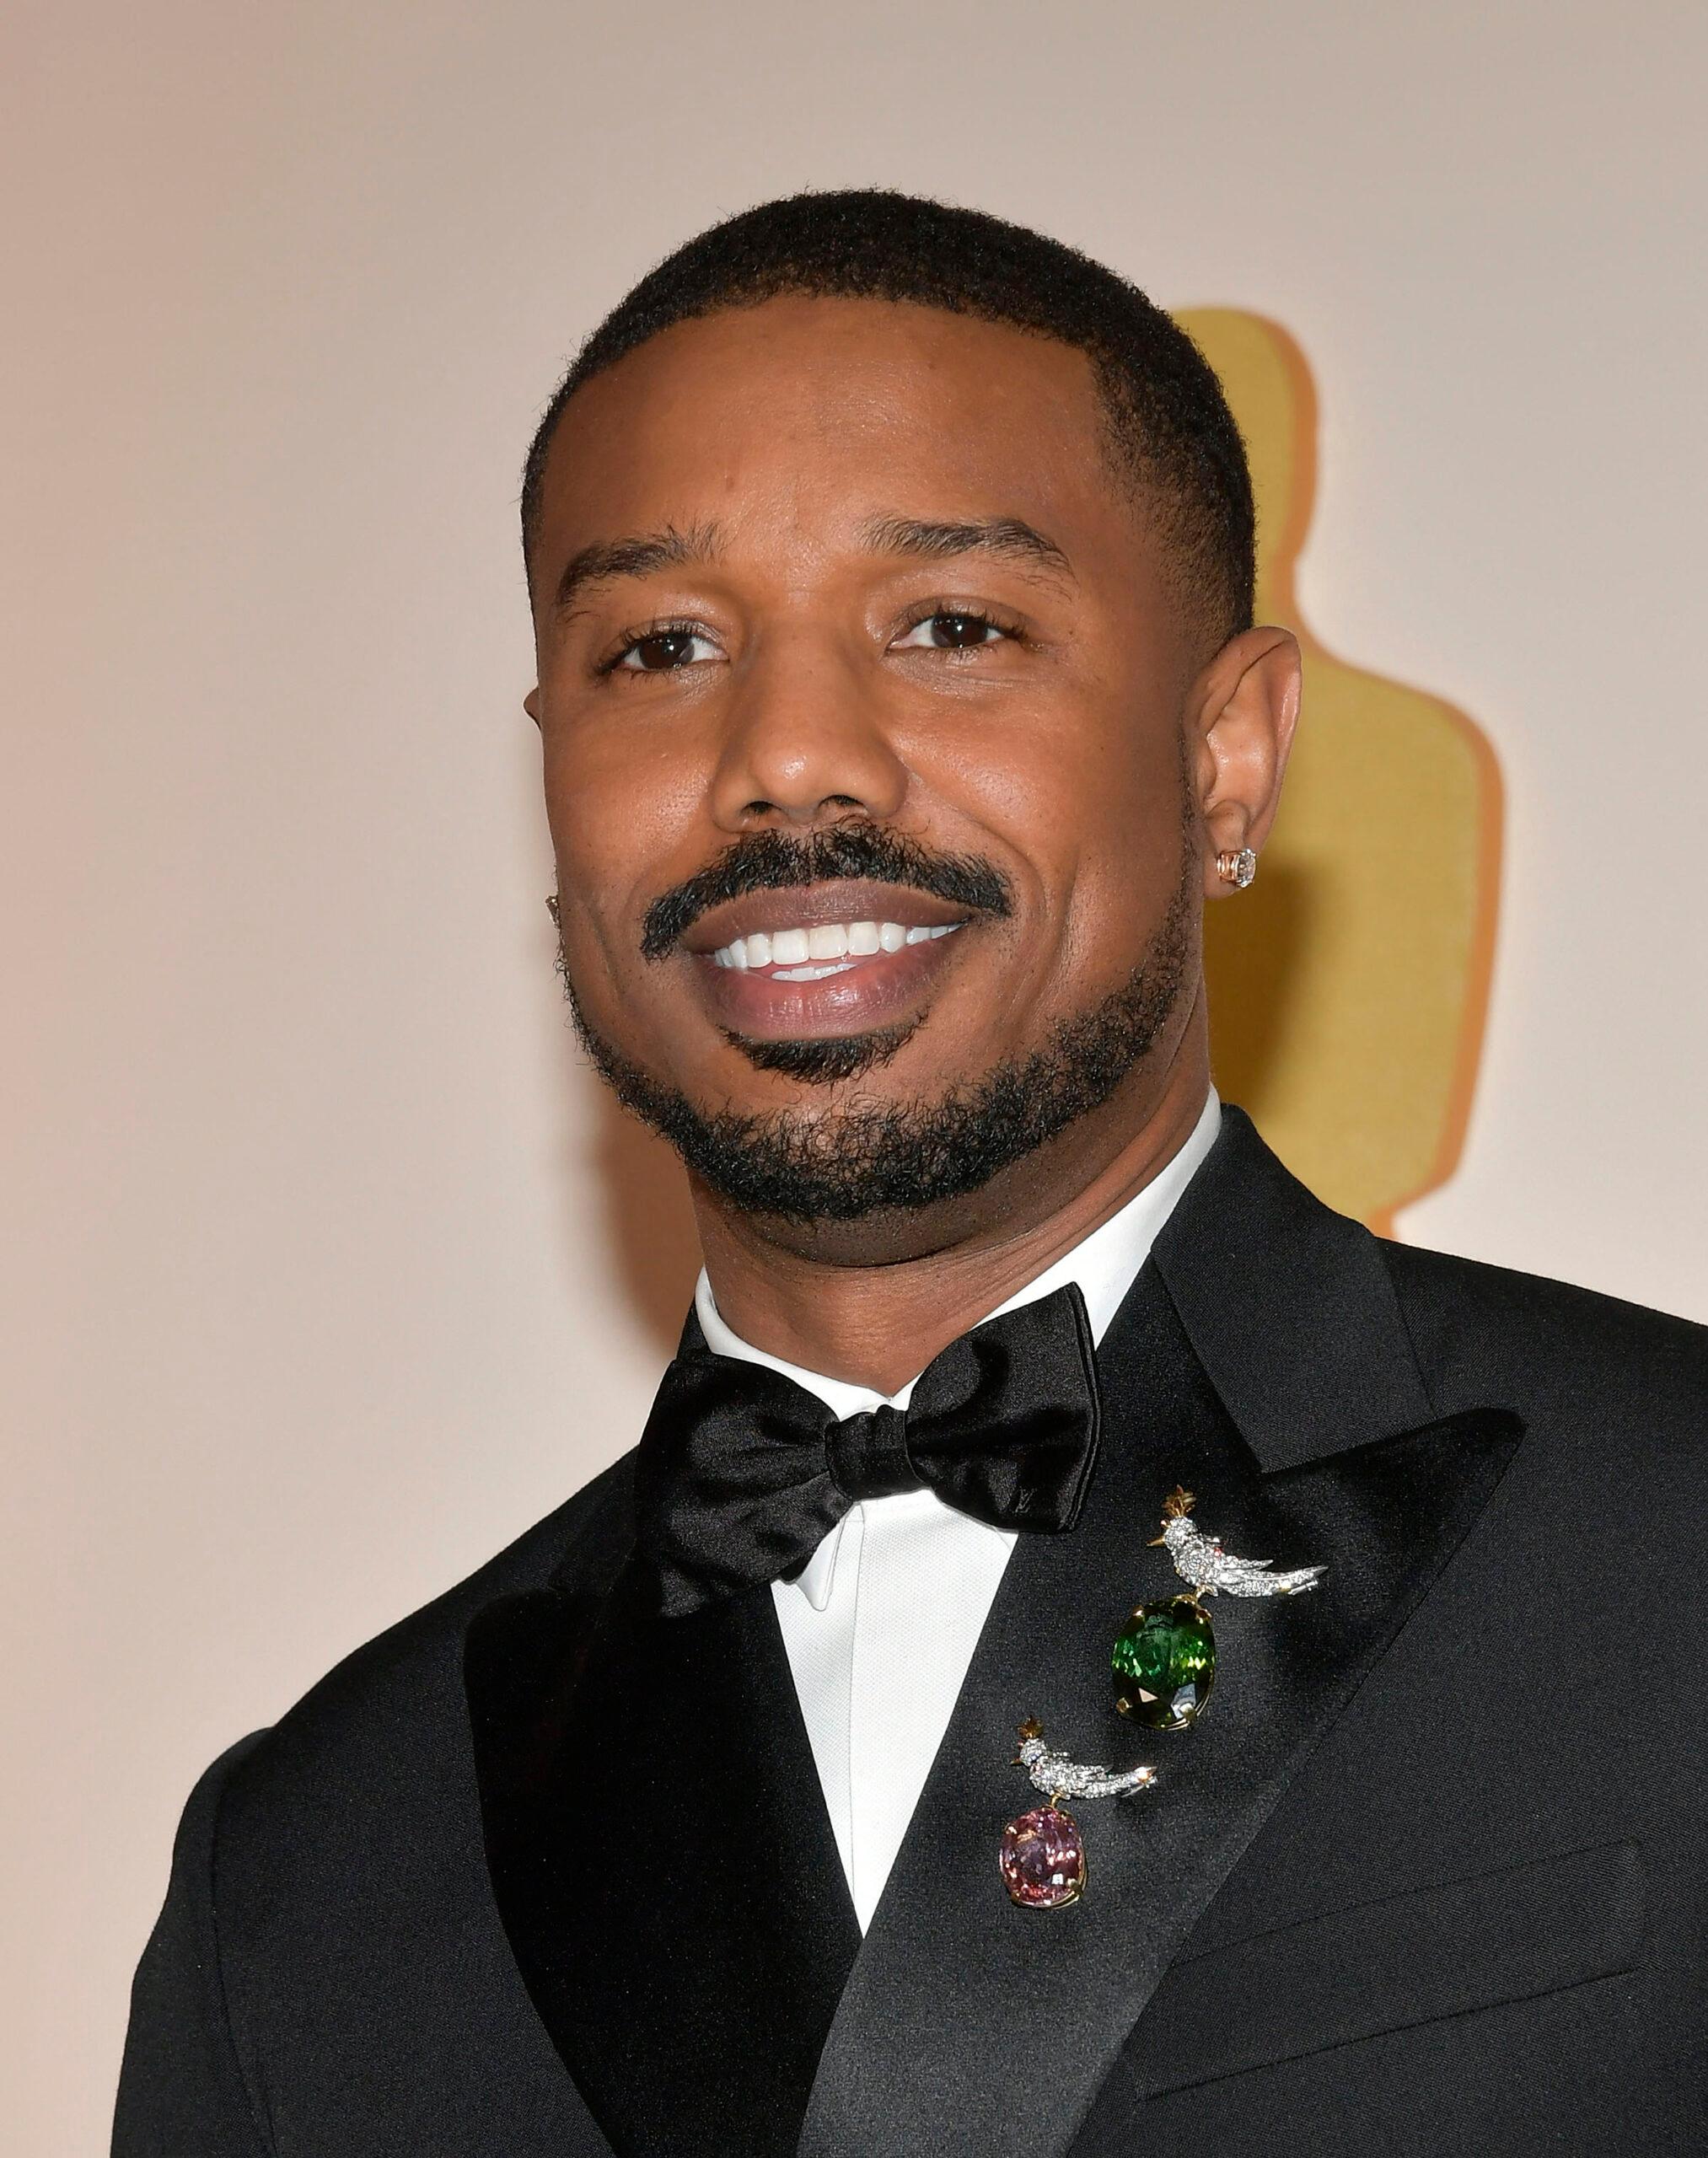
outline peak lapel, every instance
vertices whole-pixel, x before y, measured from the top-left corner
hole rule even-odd
[[[1286,1169],[1240,1109],[1226,1105],[1219,1136],[1157,1241],[1153,1257],[1197,1357],[1228,1415],[1266,1471],[1422,1425],[1440,1412],[1417,1364],[1378,1238],[1361,1225],[1328,1209]]]
[[[604,1600],[551,1592],[506,1600],[482,1614],[470,1632],[465,1663],[491,1878],[513,1949],[543,2022],[618,2158],[697,2158],[720,2149],[779,2158],[793,2150],[822,2044],[859,1937],[767,1589],[685,1618],[664,1619],[650,1613],[629,1572]]]
[[[1024,1538],[1016,1550],[907,1839],[835,2016],[801,2140],[802,2158],[1000,2158],[1064,2152],[1164,1969],[1317,1742],[1345,1707],[1485,1506],[1520,1436],[1517,1420],[1496,1409],[1437,1420],[1413,1364],[1378,1258],[1372,1275],[1340,1229],[1365,1235],[1306,1200],[1233,1111],[1243,1197],[1255,1178],[1279,1219],[1243,1270],[1206,1264],[1230,1296],[1260,1299],[1243,1330],[1229,1323],[1216,1346],[1262,1337],[1267,1283],[1279,1280],[1269,1357],[1277,1375],[1280,1420],[1265,1416],[1260,1376],[1251,1374],[1242,1403],[1255,1429],[1242,1436],[1157,1260],[1145,1269],[1100,1351],[1106,1423],[1103,1452],[1079,1527],[1070,1536]],[[1219,1600],[1214,1612],[1220,1657],[1216,1694],[1200,1723],[1185,1734],[1138,1732],[1114,1710],[1108,1650],[1129,1608],[1180,1587],[1153,1538],[1163,1496],[1177,1482],[1198,1491],[1204,1525],[1238,1552],[1330,1567],[1318,1591],[1274,1604]],[[1003,1822],[1038,1801],[1012,1763],[1016,1722],[1030,1714],[1075,1758],[1160,1769],[1154,1789],[1121,1801],[1069,1801],[1088,1845],[1088,1884],[1082,1903],[1059,1913],[1016,1910],[999,1881],[996,1851]],[[1176,1253],[1193,1248],[1193,1200],[1205,1234],[1226,1191],[1226,1178],[1190,1190],[1170,1230]],[[1315,1308],[1288,1271],[1316,1265],[1336,1282],[1333,1337],[1309,1324]],[[1338,1360],[1312,1396],[1299,1361],[1327,1338]]]

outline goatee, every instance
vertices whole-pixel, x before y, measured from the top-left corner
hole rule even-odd
[[[750,1114],[727,1109],[708,1114],[638,1067],[593,1028],[575,996],[560,946],[559,966],[577,1033],[590,1059],[624,1107],[668,1141],[690,1170],[738,1210],[803,1224],[850,1222],[886,1211],[916,1212],[967,1196],[1107,1103],[1162,1036],[1186,985],[1196,860],[1189,846],[1174,896],[1143,958],[1124,982],[1088,1010],[1056,1023],[1045,1042],[929,1101],[882,1101],[862,1097]]]

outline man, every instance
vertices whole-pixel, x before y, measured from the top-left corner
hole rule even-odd
[[[687,1164],[706,1268],[638,1452],[212,1769],[187,1808],[166,1908],[139,1974],[115,2146],[123,2158],[182,2154],[1081,2154],[1653,2151],[1703,2148],[1700,1541],[1708,1339],[1696,1329],[1561,1287],[1383,1243],[1313,1201],[1210,1087],[1200,906],[1248,883],[1275,814],[1300,692],[1294,640],[1252,623],[1252,507],[1241,445],[1212,375],[1168,318],[1098,266],[996,220],[896,196],[851,193],[776,202],[706,233],[647,276],[592,337],[547,414],[529,459],[523,505],[565,985],[594,1063]]]

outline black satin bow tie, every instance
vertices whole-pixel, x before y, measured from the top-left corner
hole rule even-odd
[[[662,1611],[678,1616],[729,1594],[796,1573],[855,1502],[925,1487],[971,1517],[1003,1529],[1061,1532],[1073,1527],[1092,1473],[1098,1432],[1099,1400],[1090,1326],[1082,1291],[1072,1285],[977,1327],[943,1350],[916,1382],[906,1410],[884,1405],[839,1420],[818,1397],[768,1367],[712,1353],[691,1314],[680,1349],[666,1373],[641,1441],[637,1463],[638,1554],[655,1576]]]

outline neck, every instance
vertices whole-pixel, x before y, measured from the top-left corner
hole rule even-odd
[[[905,1243],[880,1232],[866,1248],[826,1249],[731,1210],[698,1184],[693,1194],[707,1271],[720,1314],[746,1341],[788,1362],[889,1395],[900,1389],[944,1348],[1083,1240],[1147,1185],[1186,1141],[1202,1111],[1209,1085],[1207,1031],[1201,994],[1165,1072],[1137,1071],[1110,1103],[957,1209],[953,1219],[908,1223]]]

